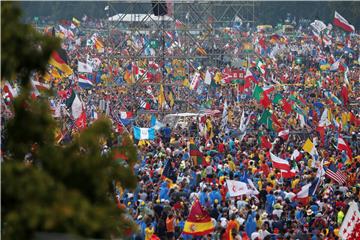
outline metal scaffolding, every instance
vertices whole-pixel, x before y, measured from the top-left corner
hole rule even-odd
[[[171,67],[178,62],[187,67],[186,76],[190,75],[190,69],[197,69],[196,62],[201,66],[221,67],[232,64],[235,59],[245,58],[245,56],[228,46],[240,46],[243,42],[243,36],[238,32],[231,31],[235,21],[241,19],[243,26],[254,27],[255,21],[254,13],[256,5],[254,1],[190,1],[174,1],[173,16],[154,16],[151,2],[125,1],[116,2],[116,6],[109,1],[108,17],[113,16],[112,21],[108,20],[108,43],[113,43],[117,32],[122,37],[126,34],[125,43],[111,46],[112,52],[107,55],[109,62],[120,58],[123,66],[133,63],[139,67],[140,63],[152,61],[160,65],[159,71],[162,78],[149,84],[146,80],[148,69],[138,76],[135,82],[129,89],[133,89],[134,86],[157,86],[162,85],[171,88],[183,88],[182,81],[171,80],[166,72],[165,67],[169,63]],[[133,40],[140,35],[149,37],[149,42],[152,46],[153,53],[147,53],[147,44],[137,48]],[[171,39],[175,35],[177,40]],[[127,69],[121,69],[124,73]],[[231,39],[228,34],[232,34]]]

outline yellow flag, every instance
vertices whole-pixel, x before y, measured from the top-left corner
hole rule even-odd
[[[174,105],[174,97],[172,91],[169,91],[168,97],[169,99],[170,107],[172,108]]]
[[[185,80],[184,78],[183,85],[183,86],[188,87],[190,86],[189,80],[186,78]]]
[[[220,84],[221,82],[221,80],[222,76],[220,72],[216,72],[215,76],[214,77],[215,82],[216,84]]]
[[[162,84],[160,87],[159,95],[158,96],[158,100],[159,108],[163,108],[165,103],[164,89]]]
[[[311,154],[314,147],[314,145],[310,139],[308,138],[303,146],[303,147],[302,149],[306,152],[310,154]]]
[[[57,78],[62,78],[60,74],[57,70],[58,69],[53,68],[51,71],[51,74],[53,77],[59,79]]]

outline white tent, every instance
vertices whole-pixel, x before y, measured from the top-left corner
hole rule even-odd
[[[173,18],[170,17],[165,15],[166,16],[156,16],[153,14],[150,15],[146,14],[125,14],[122,13],[118,14],[108,18],[109,21],[131,22],[148,22],[155,21],[159,22],[163,20],[166,21],[174,21]]]

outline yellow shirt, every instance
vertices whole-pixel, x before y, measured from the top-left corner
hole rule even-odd
[[[147,227],[145,230],[145,240],[150,240],[152,236],[154,233],[154,228],[152,227]]]

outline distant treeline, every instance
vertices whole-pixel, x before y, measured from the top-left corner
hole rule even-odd
[[[333,20],[335,10],[337,11],[359,30],[360,24],[360,1],[355,1],[343,2],[331,1],[327,2],[323,1],[300,1],[291,2],[267,1],[261,2],[255,1],[255,10],[254,12],[256,24],[270,24],[274,25],[284,21],[287,17],[289,12],[293,21],[294,16],[298,22],[299,19],[320,19],[327,23]],[[108,14],[104,9],[108,2],[104,1],[98,2],[91,2],[81,1],[73,2],[69,1],[55,2],[42,1],[40,2],[19,2],[24,12],[24,19],[29,20],[35,17],[49,17],[53,20],[66,19],[70,19],[74,17],[80,18],[86,15],[93,18],[106,18],[107,14],[111,16],[120,13],[144,13],[151,12],[151,3],[134,3],[112,2]],[[175,16],[180,18],[175,11]],[[228,17],[233,20],[233,15]],[[217,11],[216,14],[222,14]]]

